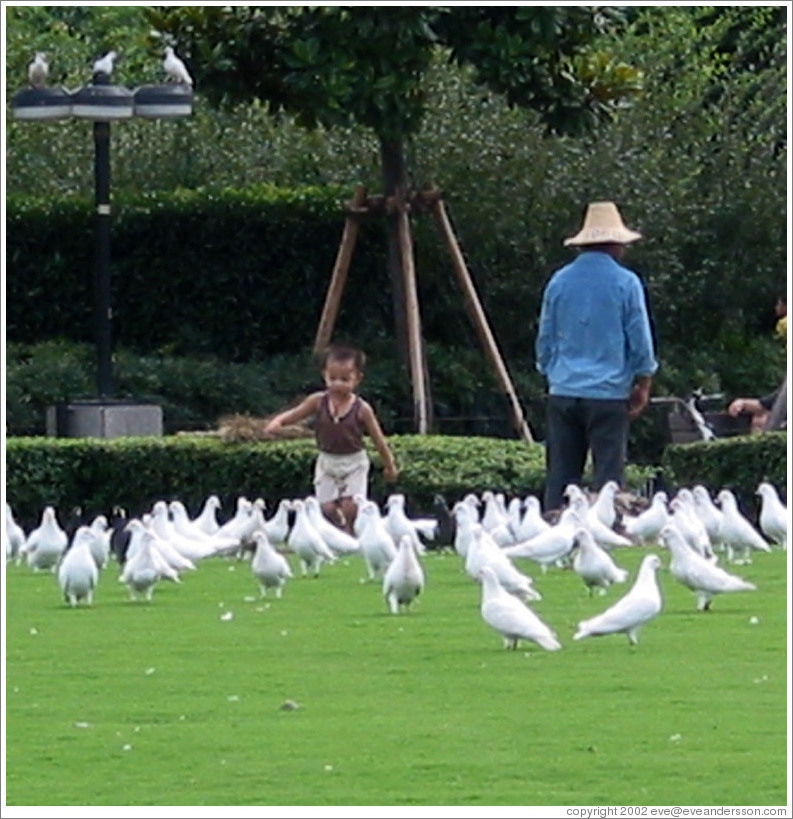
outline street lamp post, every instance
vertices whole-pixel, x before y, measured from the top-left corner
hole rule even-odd
[[[110,83],[110,74],[104,71],[95,71],[92,82],[73,92],[60,88],[42,86],[23,89],[16,93],[12,101],[12,110],[16,119],[30,121],[50,121],[73,117],[93,120],[95,209],[94,221],[95,241],[94,270],[94,327],[96,350],[96,388],[99,404],[111,401],[113,394],[111,269],[110,128],[111,122],[136,116],[153,119],[186,117],[192,113],[193,91],[190,85],[179,83],[142,86],[133,90]]]

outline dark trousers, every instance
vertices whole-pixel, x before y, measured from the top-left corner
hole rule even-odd
[[[546,483],[544,497],[544,510],[556,509],[564,506],[564,488],[571,483],[581,484],[588,450],[592,452],[594,479],[593,489],[598,490],[610,479],[622,485],[624,467],[627,453],[627,437],[629,422],[627,400],[610,400],[549,396],[546,417]]]

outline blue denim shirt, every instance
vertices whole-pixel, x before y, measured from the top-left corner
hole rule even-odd
[[[550,395],[603,399],[627,399],[636,376],[651,376],[659,368],[654,353],[650,324],[643,288],[637,275],[603,251],[584,250],[573,262],[554,272],[544,291],[535,351],[537,369],[547,378]]]

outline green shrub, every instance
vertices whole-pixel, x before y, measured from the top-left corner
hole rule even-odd
[[[786,494],[788,449],[787,440],[787,431],[782,431],[720,439],[709,442],[698,442],[667,447],[662,457],[662,469],[666,480],[677,486],[690,486],[701,482],[712,494],[723,488],[729,488],[735,493],[744,512],[752,517],[758,511],[758,499],[754,493],[760,481],[767,480],[774,484],[783,498]]]
[[[85,515],[110,512],[117,504],[136,515],[148,510],[156,500],[178,498],[195,514],[209,494],[218,494],[225,510],[233,510],[238,496],[263,497],[270,507],[281,497],[302,497],[312,492],[311,478],[316,449],[311,438],[250,444],[227,444],[215,438],[185,435],[156,438],[74,439],[9,437],[6,452],[7,496],[19,520],[31,525],[48,503],[62,510],[81,507]],[[442,493],[450,504],[468,492],[501,491],[508,495],[542,494],[544,475],[544,447],[513,440],[472,437],[395,435],[389,440],[401,471],[397,484],[384,484],[377,453],[372,450],[371,496],[379,502],[394,491],[405,493],[409,514],[429,513],[436,493]],[[628,470],[628,483],[637,491],[643,486],[649,473],[634,466]]]

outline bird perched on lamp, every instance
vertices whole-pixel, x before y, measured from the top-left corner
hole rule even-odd
[[[174,49],[170,46],[165,46],[164,53],[163,67],[170,81],[189,86],[193,86],[193,80],[184,63],[175,53]]]

